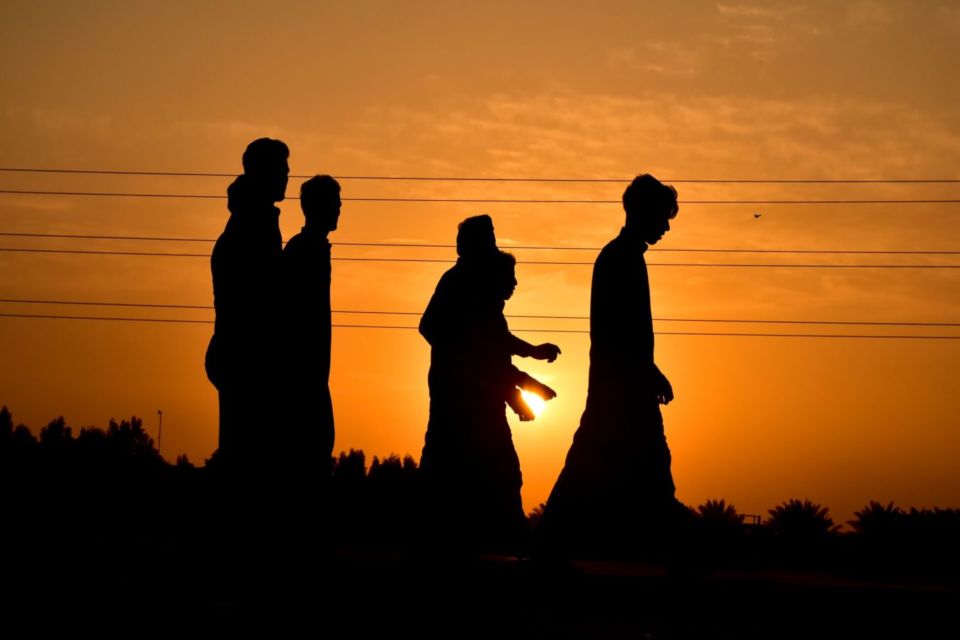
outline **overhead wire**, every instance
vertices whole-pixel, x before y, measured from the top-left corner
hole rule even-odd
[[[864,255],[960,255],[960,250],[935,250],[825,249],[793,249],[729,248],[690,248],[650,247],[647,252],[668,253],[675,252],[712,253],[800,254],[841,254]],[[176,236],[144,236],[89,234],[78,234],[0,231],[0,237],[41,238],[79,240],[136,241],[203,243],[216,243],[216,238],[200,238]],[[332,246],[391,248],[456,249],[456,244],[405,242],[389,242],[333,241]],[[603,247],[547,245],[503,245],[501,249],[508,250],[590,251],[598,253]]]
[[[805,325],[898,326],[929,327],[960,327],[960,322],[929,322],[907,321],[900,322],[888,321],[783,320],[779,319],[687,318],[655,317],[653,321],[664,322],[710,323],[733,323]],[[187,305],[183,304],[61,300],[13,298],[0,298],[0,303],[13,304],[57,305],[72,306],[90,306],[203,310],[209,311],[214,309],[214,305]],[[332,309],[332,313],[339,314],[411,316],[420,316],[422,312],[410,311],[355,309]],[[575,320],[582,321],[589,320],[589,316],[548,314],[505,314],[506,318],[521,319]]]
[[[662,178],[663,182],[676,183],[725,184],[960,184],[960,179],[952,178],[849,178],[830,179],[808,178],[795,179],[773,178],[746,179],[740,178]],[[395,176],[373,175],[334,175],[337,180],[391,181],[488,182],[551,183],[630,183],[630,178],[581,178],[557,177],[456,176]],[[0,167],[0,172],[134,176],[151,177],[236,177],[237,173],[223,172],[151,171],[61,168]],[[309,179],[312,175],[293,175],[288,176],[295,179]]]
[[[799,199],[729,199],[727,200],[679,200],[677,204],[686,205],[865,205],[916,204],[959,204],[960,199],[827,199],[821,200]],[[622,205],[621,199],[518,199],[470,198],[394,197],[342,197],[343,202],[394,203],[458,203],[481,204],[572,204],[595,205]],[[17,195],[100,197],[159,198],[184,199],[226,199],[227,195],[168,193],[117,192],[27,190],[9,189],[0,189],[0,194]],[[289,196],[287,200],[300,200],[295,196]]]
[[[842,334],[755,333],[655,331],[655,335],[720,337],[814,338],[835,339],[930,340],[960,340],[960,336],[936,335],[896,335]],[[1,318],[69,320],[104,321],[147,323],[195,324],[214,324],[213,320],[157,318],[108,317],[102,316],[70,316],[51,314],[22,314],[0,313]],[[334,323],[333,328],[416,330],[416,326],[344,324]],[[589,334],[589,330],[525,328],[514,328],[514,332],[525,333]]]

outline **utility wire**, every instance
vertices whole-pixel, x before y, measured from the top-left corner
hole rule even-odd
[[[720,268],[796,268],[835,269],[960,269],[960,265],[876,264],[871,265],[790,263],[786,264],[765,263],[683,263],[647,263],[647,267],[682,267],[693,268],[697,267]],[[211,254],[200,253],[148,252],[126,251],[46,249],[40,248],[22,248],[0,247],[0,252],[45,254],[97,255],[120,256],[209,258]],[[371,257],[331,257],[332,261],[387,263],[421,263],[454,264],[455,260],[435,258],[393,258]],[[594,261],[520,261],[516,264],[529,265],[562,266],[594,266]]]
[[[631,178],[557,178],[511,177],[391,176],[363,175],[339,175],[335,177],[339,180],[390,181],[487,182],[554,183],[609,183],[622,184],[631,182]],[[735,184],[953,184],[960,183],[960,179],[768,179],[677,179],[663,178],[661,182],[678,183]],[[106,175],[174,177],[236,177],[238,173],[151,171],[83,169],[2,167],[0,172]],[[311,175],[289,175],[295,179],[310,179]]]
[[[786,199],[752,200],[733,199],[731,200],[680,200],[677,204],[688,205],[842,205],[889,204],[960,204],[960,199],[832,199],[828,200]],[[583,199],[511,199],[465,198],[391,197],[345,197],[340,200],[347,202],[398,203],[462,203],[485,204],[580,204],[599,205],[622,204],[621,200]],[[107,192],[52,191],[20,190],[2,189],[0,194],[29,195],[53,195],[76,196],[199,199],[226,199],[227,195],[197,194],[175,194]],[[287,200],[299,200],[299,197],[290,196]]]
[[[701,336],[791,338],[861,339],[878,339],[893,340],[897,339],[920,340],[960,340],[960,336],[932,335],[880,335],[858,334],[784,334],[762,333],[700,332],[686,332],[656,331],[654,335]],[[27,319],[44,319],[156,323],[213,324],[212,320],[198,320],[88,316],[76,316],[0,313],[0,317]],[[418,330],[413,326],[373,325],[351,324],[332,324],[333,328],[391,329],[408,330]],[[587,330],[541,329],[513,329],[513,332],[589,334]]]
[[[853,250],[831,249],[747,249],[725,248],[664,248],[650,247],[648,252],[738,253],[777,254],[847,254],[870,255],[960,255],[960,250]],[[146,236],[94,235],[80,234],[61,234],[34,232],[0,232],[1,237],[16,237],[95,240],[214,243],[217,239],[205,238]],[[332,242],[332,246],[405,248],[454,249],[457,245],[451,244],[401,242]],[[526,245],[506,245],[499,248],[506,250],[546,250],[569,251],[600,251],[602,247]]]
[[[803,325],[898,326],[937,327],[960,327],[960,323],[932,322],[842,321],[808,320],[731,319],[709,318],[653,318],[654,321],[663,322],[714,323],[737,323]],[[133,308],[157,308],[170,309],[213,310],[213,305],[197,305],[115,302],[0,298],[0,303],[51,305],[97,306]],[[422,312],[410,311],[362,310],[351,309],[333,309],[331,313],[344,314],[410,316],[420,317]],[[590,316],[529,314],[506,314],[507,318],[524,319],[573,320],[588,321]]]

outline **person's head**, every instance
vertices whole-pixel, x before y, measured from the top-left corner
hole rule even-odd
[[[649,174],[644,174],[636,177],[626,189],[623,195],[623,205],[626,215],[626,226],[639,231],[644,241],[651,245],[657,243],[670,228],[669,220],[675,218],[679,209],[676,189],[669,185],[665,185]]]
[[[301,207],[305,217],[307,225],[315,226],[325,232],[334,231],[337,227],[341,206],[340,185],[334,178],[328,175],[317,175],[302,183],[300,190]]]
[[[284,200],[289,172],[289,149],[283,141],[267,138],[260,138],[250,143],[247,147],[242,158],[244,173],[251,181],[251,186],[258,191],[271,202],[278,202]]]
[[[516,259],[512,254],[499,250],[490,258],[490,273],[491,293],[494,298],[498,300],[505,301],[511,298],[517,285],[515,271]]]
[[[492,220],[489,215],[483,214],[467,218],[459,224],[457,236],[457,256],[468,259],[490,254],[496,250],[496,240]]]

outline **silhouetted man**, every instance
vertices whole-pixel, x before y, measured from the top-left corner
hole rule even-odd
[[[595,262],[591,294],[591,341],[588,395],[584,412],[563,469],[547,503],[541,524],[545,543],[571,552],[622,552],[644,541],[652,543],[663,539],[667,525],[679,510],[670,468],[671,459],[665,438],[660,406],[673,400],[672,386],[654,362],[654,340],[648,276],[643,253],[665,235],[678,211],[676,190],[645,174],[634,179],[622,196],[627,220],[619,235],[605,246]]]
[[[450,402],[448,415],[432,413],[421,460],[421,471],[434,514],[443,523],[434,530],[448,536],[455,545],[472,549],[520,554],[527,548],[527,525],[521,501],[522,474],[504,409],[509,405],[524,421],[534,419],[534,415],[520,396],[520,388],[535,393],[547,400],[556,396],[555,392],[512,364],[509,348],[511,343],[509,329],[503,313],[504,305],[516,289],[515,258],[507,252],[498,251],[483,258],[476,266],[478,279],[474,282],[475,302],[466,318],[462,343],[457,345],[458,369],[448,372],[453,397],[445,399],[432,397],[431,410]]]
[[[467,218],[458,226],[457,243],[458,262],[443,274],[420,321],[419,331],[432,347],[431,372],[436,364],[438,376],[450,366],[457,366],[456,362],[446,361],[444,349],[449,343],[462,337],[465,324],[469,320],[477,299],[477,283],[483,274],[479,273],[484,267],[484,260],[495,257],[498,252],[492,219],[484,214]],[[559,347],[550,343],[532,345],[509,333],[508,348],[511,354],[553,362],[560,353]],[[440,383],[444,382],[431,373],[430,381]],[[436,346],[441,346],[441,353],[437,352]]]
[[[206,356],[206,374],[219,391],[219,460],[235,488],[238,481],[253,481],[257,472],[265,480],[271,474],[258,471],[279,464],[280,435],[276,433],[280,416],[280,402],[277,373],[280,369],[281,287],[282,241],[278,221],[280,211],[274,204],[284,199],[289,174],[287,145],[278,140],[262,138],[250,143],[243,155],[244,173],[228,187],[228,208],[231,215],[214,248],[211,260],[216,317],[214,332]]]
[[[453,526],[444,510],[450,503],[450,494],[465,483],[464,475],[469,473],[466,455],[471,445],[464,445],[464,426],[470,422],[476,423],[477,379],[475,355],[478,345],[472,342],[478,319],[482,317],[488,304],[490,269],[499,257],[492,220],[487,214],[466,218],[458,227],[457,242],[458,262],[442,276],[420,322],[419,331],[431,346],[431,364],[428,376],[430,395],[430,412],[421,465],[421,473],[428,498],[427,525],[448,529]],[[497,336],[488,335],[484,342],[496,344],[485,348],[505,357],[508,367],[511,355],[554,361],[561,351],[557,346],[549,343],[534,346],[512,335],[504,322]],[[499,420],[505,422],[503,414],[505,395],[499,397]],[[512,399],[510,405],[519,413],[528,408]],[[520,415],[525,419],[533,418],[529,413]]]
[[[329,232],[336,230],[341,209],[340,184],[329,175],[318,175],[303,183],[300,194],[305,223],[300,233],[291,238],[284,249],[285,294],[289,315],[288,334],[292,339],[286,347],[289,378],[288,387],[289,434],[292,441],[291,454],[304,482],[314,485],[325,484],[330,474],[330,464],[334,443],[334,419],[329,384],[331,349],[331,245],[328,239]]]
[[[455,421],[464,390],[460,380],[463,376],[465,339],[480,304],[479,295],[486,268],[498,254],[492,219],[487,215],[478,215],[466,219],[458,225],[457,244],[458,259],[456,264],[443,274],[420,321],[419,331],[431,346],[431,364],[428,376],[430,392],[430,422],[428,426],[428,442],[430,438],[430,424],[443,424]],[[503,338],[507,354],[553,362],[560,353],[560,348],[550,342],[534,346],[508,332]]]

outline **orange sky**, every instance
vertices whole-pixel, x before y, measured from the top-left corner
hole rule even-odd
[[[955,78],[960,51],[960,11],[953,3],[861,2],[595,2],[531,2],[283,3],[271,10],[252,2],[205,2],[194,8],[117,2],[4,2],[0,12],[0,166],[238,173],[245,144],[265,134],[288,142],[293,174],[624,178],[646,171],[663,178],[960,178],[960,85]],[[722,496],[748,513],[761,513],[790,497],[808,497],[829,506],[839,521],[873,498],[909,506],[960,506],[960,406],[956,371],[960,342],[663,336],[657,342],[657,361],[673,382],[678,399],[664,411],[679,497],[691,505]],[[155,431],[157,409],[164,411],[163,454],[203,461],[216,443],[216,395],[201,369],[210,326],[0,318],[0,402],[35,430],[62,413],[75,428],[135,414]],[[669,318],[960,322],[960,273],[956,270],[651,267],[654,316]],[[959,250],[960,205],[685,205],[661,248]],[[332,383],[339,449],[419,455],[426,423],[428,347],[414,330],[338,329],[334,335]],[[501,245],[601,246],[619,231],[623,212],[616,205],[346,202],[334,242],[397,241],[452,243],[458,220],[481,211],[492,214]],[[208,262],[201,258],[48,255],[0,252],[0,298],[209,305],[212,301]],[[0,194],[0,231],[215,238],[227,218],[223,200],[105,198]],[[516,362],[560,392],[541,420],[513,425],[528,511],[547,497],[584,407],[589,342],[586,334],[521,334],[559,343],[565,352],[556,364]],[[445,264],[336,262],[332,301],[337,309],[422,311]],[[369,196],[544,199],[618,199],[623,184],[383,182],[343,180],[344,198]],[[676,183],[682,199],[958,199],[959,185],[734,185]],[[590,266],[521,265],[509,314],[587,315]],[[223,194],[230,178],[97,176],[0,172],[0,189]],[[653,262],[960,264],[954,256],[660,254],[648,254]],[[658,323],[658,331],[960,335],[956,328],[894,328]],[[209,244],[81,241],[0,237],[0,246],[205,253]],[[212,312],[0,304],[0,312],[141,317],[211,318]],[[334,256],[454,258],[452,249],[336,247]],[[592,261],[595,253],[515,251],[520,260]],[[335,316],[335,322],[416,325],[415,317]],[[586,322],[513,319],[512,328],[586,328]],[[285,239],[300,227],[297,201],[282,204]],[[296,348],[284,335],[277,348]]]

